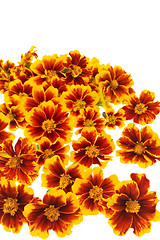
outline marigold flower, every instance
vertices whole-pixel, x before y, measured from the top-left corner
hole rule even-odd
[[[56,142],[52,143],[51,143],[49,139],[45,137],[42,137],[38,143],[38,146],[39,148],[36,153],[38,158],[37,164],[42,165],[45,163],[46,159],[53,157],[54,155],[58,155],[64,164],[67,165],[68,163],[69,156],[67,154],[68,150],[69,152],[70,146],[68,145],[64,145],[65,142],[61,139],[58,139]]]
[[[110,129],[116,129],[116,125],[117,126],[120,128],[124,127],[125,126],[124,122],[125,120],[124,113],[125,113],[123,109],[120,109],[115,113],[114,109],[110,109],[112,110],[109,110],[104,113],[105,118],[106,122],[105,120],[105,126],[106,126]]]
[[[107,205],[107,209],[110,208],[115,213],[110,217],[108,222],[113,229],[114,233],[120,236],[125,235],[127,231],[131,228],[133,228],[133,233],[137,236],[141,236],[146,233],[150,232],[151,228],[151,221],[160,221],[160,213],[156,210],[156,206],[159,200],[157,198],[155,191],[149,192],[150,183],[145,174],[131,173],[131,179],[133,180],[127,181],[122,181],[116,188],[116,192],[108,201]]]
[[[66,168],[59,156],[54,156],[53,158],[47,159],[44,165],[43,170],[44,173],[41,175],[42,179],[42,187],[46,187],[47,189],[56,188],[64,190],[66,193],[72,191],[71,187],[77,178],[82,178],[82,170],[81,166],[75,163],[71,165]]]
[[[10,102],[10,100],[14,98],[14,99],[18,101],[19,103],[24,105],[25,101],[26,101],[27,97],[31,97],[32,95],[32,88],[33,88],[27,80],[24,84],[20,81],[22,80],[15,80],[10,83],[10,88],[6,93],[5,91],[4,98],[6,103],[9,102]]]
[[[139,98],[134,95],[134,97],[132,97],[129,99],[129,103],[125,106],[123,108],[125,112],[125,114],[126,120],[130,120],[133,119],[133,122],[141,124],[141,125],[150,124],[155,120],[157,114],[158,115],[160,111],[160,103],[159,101],[153,102],[155,98],[155,94],[154,93],[147,90],[143,90],[140,95]]]
[[[33,45],[28,52],[23,55],[22,53],[21,58],[21,62],[17,62],[20,63],[18,64],[26,67],[31,67],[29,66],[33,63],[31,63],[33,59],[34,56],[37,60],[38,56],[36,52],[38,50],[34,50],[35,48]]]
[[[91,72],[88,68],[87,70],[88,59],[84,56],[83,56],[79,53],[80,52],[76,50],[74,51],[70,51],[69,53],[70,57],[67,57],[66,62],[64,62],[64,66],[66,67],[68,71],[66,73],[66,84],[70,84],[70,85],[74,84],[74,85],[78,84],[82,85],[81,84],[85,85],[87,84],[89,80],[89,76],[91,75]]]
[[[21,80],[22,84],[23,83],[27,81],[31,79],[30,78],[34,76],[34,73],[28,68],[21,65],[22,66],[16,66],[13,70],[12,68],[12,73],[14,77],[14,80]]]
[[[99,108],[95,106],[94,108],[87,107],[83,114],[83,115],[78,116],[76,119],[75,127],[78,128],[79,128],[75,133],[75,134],[79,134],[84,130],[82,129],[93,127],[97,130],[98,133],[100,133],[104,130],[105,126],[105,121],[100,115]]]
[[[37,60],[32,64],[30,68],[37,76],[31,78],[30,80],[34,82],[36,85],[40,85],[44,86],[48,83],[46,82],[50,82],[52,78],[59,77],[63,76],[64,75],[60,72],[64,69],[63,62],[62,58],[58,58],[57,54],[50,56],[43,56],[42,60]]]
[[[14,131],[18,129],[16,128],[23,128],[25,127],[27,122],[26,123],[25,114],[25,109],[19,103],[17,99],[14,99],[12,98],[9,103],[4,103],[0,105],[0,112],[2,112],[8,120],[9,122],[9,130]]]
[[[108,135],[104,132],[101,134],[99,136],[94,128],[88,128],[83,130],[81,136],[78,140],[79,141],[73,140],[72,142],[72,146],[74,151],[71,151],[71,161],[76,162],[88,168],[93,164],[98,164],[99,166],[104,168],[108,162],[108,161],[112,159],[112,157],[107,155],[109,155],[114,151],[115,147],[113,140],[112,140],[110,135]]]
[[[42,102],[51,100],[53,103],[57,104],[61,101],[58,98],[58,90],[52,86],[51,86],[45,90],[44,89],[42,86],[37,86],[35,87],[34,87],[32,92],[32,96],[28,96],[25,102],[25,108],[27,112],[31,111],[34,107],[38,107]]]
[[[14,136],[15,137],[13,133],[8,132],[4,130],[8,125],[8,120],[5,116],[4,114],[0,113],[0,143],[1,145],[3,141],[8,138],[14,140]]]
[[[108,99],[109,97],[109,101],[114,104],[119,104],[125,96],[129,95],[129,88],[134,84],[132,78],[131,80],[131,75],[126,73],[120,66],[116,66],[113,68],[109,63],[106,67],[106,69],[104,69],[97,75],[96,76],[96,82],[100,84],[100,88],[102,88],[102,92]]]
[[[92,92],[90,87],[89,86],[77,85],[72,85],[68,90],[68,91],[63,93],[61,98],[65,101],[66,106],[69,110],[72,116],[78,116],[79,114],[83,114],[85,109],[88,107],[94,107],[97,102],[98,102],[99,98],[96,92],[94,91]]]
[[[76,195],[70,192],[66,194],[63,190],[58,190],[52,189],[47,192],[43,198],[43,201],[40,203],[31,203],[25,206],[23,214],[27,219],[29,222],[29,226],[30,232],[32,236],[38,236],[42,238],[47,238],[49,235],[49,230],[51,230],[55,231],[58,236],[61,237],[71,234],[71,230],[74,224],[78,224],[82,221],[83,217],[81,212],[79,208],[78,199],[77,201]]]
[[[68,117],[69,114],[64,107],[60,104],[55,105],[52,101],[47,101],[49,102],[45,102],[41,103],[39,107],[36,107],[31,110],[26,117],[28,124],[24,132],[25,137],[26,137],[33,140],[33,141],[37,141],[41,139],[43,136],[46,137],[53,143],[60,137],[61,138],[67,142],[69,142],[71,138],[72,133],[70,131],[72,130],[71,123],[70,125],[71,118]]]
[[[149,125],[145,127],[140,130],[136,127],[134,123],[131,123],[123,130],[122,134],[122,138],[121,136],[117,141],[117,145],[122,149],[116,151],[116,155],[120,157],[120,161],[123,163],[131,163],[138,164],[140,167],[145,168],[149,166],[155,164],[156,160],[160,160],[160,140],[155,132],[154,133]]]
[[[37,164],[36,163],[37,159],[36,152],[36,146],[28,141],[28,139],[24,138],[19,138],[15,145],[14,149],[13,146],[13,141],[9,139],[6,139],[2,144],[2,149],[0,152],[0,166],[1,172],[6,179],[17,181],[21,183],[25,183],[29,185],[31,185],[34,180],[38,177],[39,172],[39,168]]]
[[[0,187],[0,223],[4,226],[4,230],[9,231],[7,232],[13,231],[13,233],[19,233],[22,228],[23,224],[27,222],[27,221],[23,214],[24,207],[29,203],[33,201],[34,199],[34,194],[33,189],[23,184],[16,186],[15,182],[6,180],[7,179],[1,178]]]
[[[118,179],[116,175],[113,175],[109,177],[105,178],[103,178],[103,172],[101,168],[97,167],[96,167],[92,169],[87,169],[84,173],[84,175],[82,179],[76,179],[75,182],[72,187],[73,192],[78,196],[80,207],[84,215],[89,215],[93,214],[95,215],[102,211],[103,214],[103,206],[105,201],[112,196],[115,192],[115,186],[118,182]],[[112,215],[112,211],[108,209],[108,215]]]

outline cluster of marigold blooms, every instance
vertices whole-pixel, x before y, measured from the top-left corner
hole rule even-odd
[[[145,174],[131,173],[131,180],[119,181],[115,174],[108,177],[103,177],[103,170],[112,157],[116,144],[120,148],[115,152],[121,162],[137,164],[142,168],[146,168],[156,163],[160,158],[160,140],[155,132],[147,125],[153,122],[160,111],[160,102],[156,101],[154,93],[144,89],[138,97],[132,87],[134,83],[130,74],[128,74],[120,66],[102,65],[97,58],[90,59],[82,55],[77,51],[72,51],[65,55],[55,55],[44,56],[39,60],[34,46],[26,53],[21,55],[21,61],[16,65],[9,61],[4,62],[0,59],[0,90],[4,97],[4,102],[0,106],[0,222],[6,231],[19,232],[25,222],[29,225],[30,235],[45,238],[49,237],[49,230],[53,230],[59,237],[63,237],[71,233],[74,224],[79,224],[83,219],[83,215],[88,215],[101,213],[105,215],[115,234],[122,236],[132,227],[134,235],[140,236],[151,230],[151,221],[160,221],[160,214],[156,207],[158,200],[155,191],[149,191],[150,183]],[[30,185],[38,178],[41,167],[43,172],[41,176],[42,187],[46,187],[46,193],[42,199],[34,196],[34,192]],[[110,135],[109,129],[123,128],[122,135],[115,143]],[[24,138],[20,137],[15,143],[13,131],[18,129],[24,130]],[[115,113],[114,106],[120,104],[119,110]],[[73,131],[77,136],[77,140],[73,139]],[[126,127],[127,120],[133,120]],[[104,110],[100,115],[100,108]]]

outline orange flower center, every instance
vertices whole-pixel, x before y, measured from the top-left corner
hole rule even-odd
[[[20,167],[20,164],[24,161],[17,156],[14,156],[12,157],[7,161],[6,165],[10,167],[9,168],[15,169]]]
[[[94,199],[94,201],[100,200],[102,198],[103,190],[104,189],[97,187],[99,186],[93,186],[92,190],[91,188],[89,192],[89,197]]]
[[[8,197],[8,198],[4,200],[5,202],[3,205],[3,211],[4,213],[8,213],[12,216],[14,216],[18,209],[18,206],[17,199],[12,198]]]
[[[80,66],[74,65],[72,67],[72,76],[75,78],[79,76],[82,72],[82,70]]]
[[[126,212],[133,213],[138,213],[140,209],[140,205],[139,205],[138,201],[134,200],[133,202],[130,198],[127,202],[126,200],[125,206],[126,204],[126,209],[125,207]]]
[[[147,106],[146,106],[142,103],[140,103],[136,105],[134,110],[135,112],[136,113],[140,115],[146,112],[147,108]]]
[[[49,76],[50,80],[52,77],[57,77],[57,72],[54,70],[46,70],[45,68],[45,76],[46,74],[48,78]]]
[[[92,120],[88,119],[84,122],[84,126],[86,127],[90,127],[94,126],[94,124]]]
[[[141,155],[143,152],[144,154],[145,148],[146,147],[142,145],[144,144],[140,142],[140,143],[137,144],[134,148],[134,153],[139,154],[137,155]]]
[[[85,154],[89,156],[88,157],[94,158],[92,157],[97,157],[99,153],[99,151],[96,146],[92,145],[91,146],[87,146],[86,149]]]
[[[68,174],[64,175],[66,174],[62,174],[60,178],[60,183],[59,181],[60,187],[60,188],[64,189],[65,188],[72,182],[70,178],[72,177]]]
[[[106,120],[110,125],[115,125],[116,123],[116,117],[113,115],[109,115]]]
[[[51,149],[46,149],[44,152],[45,159],[46,158],[51,158],[53,155],[53,153]]]
[[[73,106],[73,111],[76,111],[74,112],[79,111],[80,111],[80,110],[85,108],[86,102],[84,102],[84,101],[80,99],[76,101]]]
[[[55,129],[56,125],[53,120],[48,120],[50,119],[46,120],[42,123],[42,129],[48,133],[50,133]]]
[[[117,80],[112,80],[110,83],[111,90],[112,88],[113,90],[117,89],[118,85],[118,84]]]
[[[46,218],[52,222],[57,221],[60,215],[60,214],[57,208],[54,207],[54,205],[50,205],[48,209],[47,207],[44,211],[45,211],[44,215],[48,217]]]
[[[15,118],[15,114],[13,114],[10,112],[5,116],[9,118],[10,122],[14,120]]]
[[[25,98],[29,96],[27,94],[23,92],[24,93],[19,93],[19,97],[22,98],[20,99]]]

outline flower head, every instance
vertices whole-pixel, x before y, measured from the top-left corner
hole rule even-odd
[[[79,202],[82,212],[84,215],[97,214],[100,212],[104,213],[103,212],[103,206],[105,201],[112,196],[115,192],[115,186],[118,182],[116,175],[113,175],[109,177],[105,178],[103,178],[103,172],[101,168],[97,167],[96,167],[92,169],[87,169],[85,173],[84,174],[82,179],[77,179],[72,187],[74,193],[78,196]],[[109,215],[113,212],[108,209],[108,213]]]
[[[27,219],[29,222],[29,226],[30,232],[32,236],[38,236],[42,238],[47,238],[49,235],[49,230],[51,230],[55,231],[58,236],[61,237],[71,234],[71,230],[74,224],[79,224],[82,220],[82,214],[79,208],[78,199],[77,201],[76,195],[70,192],[66,194],[63,190],[60,190],[50,189],[44,196],[42,201],[38,203],[32,203],[25,206],[24,211],[24,215]]]
[[[134,95],[134,96],[130,98],[128,104],[125,106],[123,108],[125,112],[125,114],[126,120],[130,120],[133,119],[133,122],[141,124],[141,125],[150,124],[155,120],[157,114],[158,115],[160,111],[160,103],[159,101],[155,102],[154,103],[155,95],[154,93],[147,90],[143,90],[140,95],[139,98]]]
[[[42,137],[38,144],[39,148],[36,153],[38,158],[37,164],[42,165],[45,163],[46,159],[49,159],[56,155],[59,156],[64,164],[67,165],[68,163],[69,156],[67,154],[70,148],[69,145],[64,145],[64,140],[60,139],[59,139],[53,143],[47,138],[46,137]]]
[[[130,123],[123,131],[122,133],[122,137],[120,137],[117,141],[117,145],[122,149],[116,151],[117,156],[120,156],[120,160],[122,163],[126,163],[130,162],[131,163],[138,164],[140,167],[145,168],[149,166],[155,164],[156,160],[160,160],[160,140],[155,132],[154,133],[149,125],[145,127],[140,130],[136,127],[134,123]]]
[[[3,176],[7,179],[16,181],[30,185],[31,185],[34,180],[38,177],[39,172],[39,168],[37,164],[36,163],[37,159],[36,152],[36,147],[35,145],[30,143],[28,139],[24,138],[19,138],[16,144],[15,143],[15,148],[13,148],[13,141],[9,139],[6,139],[2,144],[2,148],[0,152],[0,167],[2,175]]]
[[[27,222],[26,218],[23,214],[24,207],[28,204],[34,200],[34,194],[33,189],[30,188],[23,184],[16,186],[15,182],[6,180],[7,179],[1,178],[0,187],[0,223],[5,227],[3,228],[7,231],[13,231],[13,233],[19,233],[22,228],[23,224]]]
[[[107,97],[110,103],[116,104],[120,103],[125,97],[129,95],[129,89],[133,84],[133,80],[131,79],[131,75],[126,73],[121,67],[117,66],[116,66],[113,68],[109,63],[106,67],[106,69],[102,69],[99,74],[96,75],[96,80],[98,84],[99,82],[101,89],[102,87],[102,94],[106,97]]]
[[[56,105],[51,101],[47,101],[49,102],[45,102],[41,103],[39,107],[36,107],[31,110],[28,115],[27,118],[28,126],[27,124],[26,128],[24,132],[24,135],[30,139],[34,139],[32,140],[36,141],[40,140],[43,137],[47,137],[52,143],[56,141],[59,138],[61,138],[67,142],[70,141],[72,128],[70,122],[71,119],[67,116],[70,114],[66,110],[61,104],[56,104]]]
[[[84,113],[85,109],[88,107],[94,107],[96,103],[97,103],[99,98],[96,92],[94,91],[92,92],[90,87],[89,86],[77,85],[72,85],[68,90],[68,91],[62,94],[62,100],[63,98],[66,105],[66,106],[70,112],[73,116],[77,116]]]
[[[51,158],[46,160],[43,170],[44,172],[42,175],[42,186],[47,188],[48,189],[54,188],[55,187],[59,189],[63,189],[66,193],[72,191],[71,187],[77,178],[82,178],[82,170],[80,166],[81,165],[75,164],[77,163],[73,164],[66,168],[62,161],[61,160],[58,156],[55,156]]]
[[[89,129],[83,130],[82,134],[78,141],[74,140],[72,143],[72,148],[73,146],[74,151],[71,152],[71,161],[76,162],[88,168],[93,164],[97,164],[101,167],[105,167],[109,160],[111,160],[111,156],[109,156],[113,151],[115,147],[114,143],[110,136],[104,133],[98,135],[95,129],[93,128]]]
[[[107,207],[107,212],[109,207],[113,211],[113,215],[109,219],[108,223],[110,224],[113,229],[114,233],[120,236],[124,235],[131,228],[133,228],[133,233],[137,236],[141,236],[145,233],[150,232],[151,228],[151,221],[156,221],[160,220],[160,213],[156,210],[156,206],[158,201],[155,191],[149,192],[149,180],[147,179],[145,174],[132,173],[131,176],[132,180],[128,181],[122,181],[116,188],[116,193],[108,200]]]

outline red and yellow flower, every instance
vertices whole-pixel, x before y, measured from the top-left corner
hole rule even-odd
[[[106,67],[106,69],[101,70],[99,74],[96,75],[96,80],[99,85],[100,83],[100,87],[102,90],[102,94],[110,100],[108,101],[114,104],[119,104],[125,97],[129,95],[129,88],[134,84],[132,78],[131,80],[131,75],[126,73],[120,66],[116,66],[113,68],[109,63]]]
[[[54,156],[53,158],[47,159],[44,165],[43,170],[44,173],[41,175],[42,179],[42,187],[46,187],[48,189],[55,188],[64,190],[66,193],[72,191],[72,189],[71,188],[77,178],[82,178],[82,170],[81,166],[75,163],[71,165],[66,168],[59,156]]]
[[[22,61],[18,62],[20,66],[22,65],[23,67],[27,67],[29,68],[32,63],[33,58],[35,57],[37,60],[38,56],[36,52],[38,50],[34,50],[35,48],[33,45],[28,52],[24,54],[21,55],[21,60]]]
[[[66,73],[66,84],[72,85],[73,84],[75,85],[78,84],[82,85],[81,84],[85,85],[87,84],[89,80],[89,76],[91,75],[91,71],[87,68],[87,65],[89,61],[86,57],[81,55],[79,52],[80,51],[74,50],[76,51],[70,51],[69,53],[70,57],[67,57],[66,61],[64,62],[64,66],[66,67],[68,71]]]
[[[57,104],[59,103],[58,94],[58,90],[55,88],[51,86],[45,90],[44,89],[42,86],[37,86],[35,87],[34,87],[32,92],[32,96],[28,96],[25,102],[25,108],[27,112],[31,111],[34,107],[38,107],[41,103],[45,101],[46,102],[50,100],[54,103]]]
[[[108,161],[112,159],[111,155],[110,157],[109,155],[114,151],[115,147],[114,143],[110,135],[108,135],[104,132],[101,134],[99,136],[94,128],[88,128],[83,130],[81,136],[78,140],[79,141],[73,140],[72,142],[72,146],[74,151],[71,151],[71,161],[76,162],[88,168],[94,164],[98,164],[99,166],[104,168],[108,162]]]
[[[112,216],[110,217],[108,222],[113,229],[114,233],[120,236],[125,235],[127,231],[131,228],[133,228],[133,233],[137,236],[141,236],[146,233],[150,232],[151,228],[151,221],[160,221],[160,211],[156,210],[156,206],[159,200],[157,198],[155,191],[149,191],[150,183],[145,174],[131,173],[131,179],[133,180],[127,181],[122,181],[116,188],[116,193],[108,200],[107,207],[107,212],[110,208],[114,212]]]
[[[31,97],[32,95],[32,88],[33,88],[28,81],[24,82],[24,84],[20,81],[22,80],[15,80],[10,83],[10,88],[6,93],[5,91],[4,98],[6,103],[9,102],[10,102],[10,100],[14,98],[15,100],[19,102],[19,104],[20,104],[24,105],[25,101],[26,101],[27,97]]]
[[[18,100],[12,99],[11,99],[9,103],[4,103],[0,105],[0,112],[2,112],[8,120],[9,124],[9,130],[14,131],[18,129],[19,128],[25,128],[27,122],[26,121],[25,116],[26,118],[26,113],[24,107],[19,104]]]
[[[99,133],[103,132],[105,127],[105,121],[100,115],[99,108],[95,106],[94,108],[87,107],[83,114],[84,115],[81,115],[76,118],[75,127],[78,128],[78,129],[75,134],[79,134],[84,130],[82,129],[93,127],[97,130],[98,134]]]
[[[36,146],[30,142],[25,138],[19,138],[15,145],[14,149],[13,146],[13,141],[10,139],[6,139],[2,144],[2,148],[0,152],[0,167],[2,175],[3,176],[7,179],[17,181],[20,183],[24,183],[30,185],[31,185],[34,180],[38,177],[39,173],[39,168],[37,164],[36,163],[37,159],[36,152]]]
[[[78,116],[79,114],[83,114],[86,108],[89,107],[93,108],[96,104],[98,102],[99,98],[98,94],[94,91],[92,92],[90,87],[89,86],[77,85],[72,85],[68,90],[67,92],[63,93],[61,99],[65,102],[66,106],[70,112],[72,116]]]
[[[105,119],[105,126],[109,127],[107,128],[110,129],[116,129],[116,125],[117,126],[120,128],[121,128],[125,126],[124,121],[126,120],[124,116],[124,112],[125,113],[123,109],[120,109],[115,113],[114,109],[110,109],[112,110],[109,110],[104,113]]]
[[[0,113],[0,143],[1,145],[3,141],[8,138],[14,140],[14,136],[15,137],[13,133],[9,132],[8,133],[5,129],[8,125],[9,121],[8,120],[5,116],[4,114]]]
[[[27,222],[27,221],[23,214],[24,208],[25,206],[34,200],[34,194],[33,189],[23,184],[16,186],[16,183],[12,181],[9,181],[3,178],[1,178],[0,185],[0,223],[4,226],[4,230],[9,231],[7,232],[13,231],[13,233],[19,233],[22,228],[23,224]]]
[[[69,114],[65,107],[60,104],[55,104],[51,101],[47,101],[49,102],[45,102],[41,103],[39,107],[36,107],[31,110],[26,117],[28,124],[25,129],[24,133],[25,137],[26,137],[33,140],[34,141],[39,141],[43,136],[46,137],[53,143],[59,138],[60,138],[68,142],[71,140],[72,133],[70,132],[72,129],[70,121],[72,119],[68,116]]]
[[[123,107],[125,114],[126,120],[130,120],[133,119],[133,122],[143,125],[147,124],[151,124],[155,119],[157,114],[158,115],[160,111],[160,102],[158,101],[154,102],[155,96],[155,94],[154,93],[147,90],[143,90],[140,95],[139,98],[136,96],[135,95],[129,99],[129,101],[127,105]]]
[[[82,179],[76,179],[74,184],[72,187],[73,192],[78,196],[80,207],[84,215],[89,215],[93,214],[95,215],[99,213],[100,212],[104,213],[103,206],[104,205],[106,200],[112,196],[115,192],[115,187],[118,182],[119,182],[117,176],[115,175],[105,178],[103,178],[103,172],[101,168],[97,167],[94,167],[96,168],[86,170],[83,175],[84,175]],[[112,210],[108,209],[108,213],[109,217],[112,213]]]
[[[0,59],[0,90],[3,95],[6,91],[10,90],[9,89],[9,85],[11,81],[12,82],[14,79],[12,72],[12,68],[13,70],[15,66],[15,64],[8,61],[7,60],[4,64],[2,59],[1,61]]]
[[[116,155],[120,157],[120,161],[123,163],[131,163],[138,164],[140,167],[145,168],[152,165],[158,160],[160,160],[160,140],[157,134],[152,130],[150,126],[143,127],[143,128],[139,130],[135,125],[134,123],[130,123],[123,131],[122,133],[122,137],[121,137],[117,140],[117,144],[121,149],[116,151]]]
[[[37,162],[40,166],[44,164],[47,158],[48,159],[49,159],[55,155],[58,155],[64,164],[66,165],[68,164],[69,156],[67,154],[70,148],[69,145],[65,145],[65,144],[64,140],[60,139],[59,138],[56,142],[52,143],[51,142],[48,138],[44,137],[42,137],[38,143],[38,149],[36,153],[38,158],[38,160]]]
[[[58,236],[59,237],[63,237],[67,235],[71,234],[72,230],[71,230],[74,224],[79,224],[82,220],[83,218],[76,195],[70,192],[66,194],[63,190],[50,189],[44,196],[42,202],[36,203],[31,203],[25,206],[23,214],[27,219],[29,223],[29,227],[31,235],[34,236],[38,236],[42,238],[47,238],[49,235],[49,230],[53,230]]]
[[[37,75],[33,77],[30,80],[37,85],[41,85],[44,86],[49,82],[53,79],[51,78],[63,77],[63,75],[61,72],[64,68],[63,63],[63,59],[59,57],[55,54],[50,56],[43,56],[42,60],[36,60],[30,67],[30,69]]]

